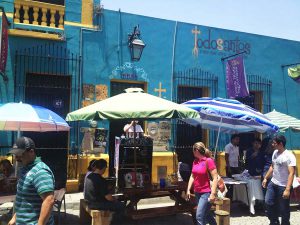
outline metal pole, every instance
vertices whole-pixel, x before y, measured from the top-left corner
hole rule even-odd
[[[222,116],[220,122],[220,123],[218,131],[216,143],[214,151],[214,158],[216,158],[216,153],[219,139],[220,130],[222,126]]]
[[[18,171],[18,166],[19,168],[18,161],[17,162],[16,157],[14,157],[16,161],[15,162],[15,177],[17,177]],[[18,128],[17,135],[17,139],[21,136],[20,125],[20,123]]]
[[[222,62],[223,61],[226,59],[239,55],[246,53],[246,51],[245,51],[235,54],[225,57],[221,58]]]
[[[137,136],[136,133],[136,122],[135,120],[133,124],[134,128],[133,126],[134,134],[134,145],[133,143],[134,147],[134,175],[135,181],[134,188],[136,188],[137,184],[137,169],[136,165],[137,161],[136,150],[137,146],[136,141]]]
[[[296,65],[300,65],[300,62],[296,63],[289,64],[281,65],[281,67],[286,67]]]
[[[119,165],[119,154],[120,156],[119,152],[120,144],[121,141],[119,137],[115,137],[115,149],[116,151],[116,144],[118,144],[118,152],[115,151],[115,174],[116,179],[115,188],[115,192],[116,194],[119,190],[118,182],[119,176],[118,177]]]

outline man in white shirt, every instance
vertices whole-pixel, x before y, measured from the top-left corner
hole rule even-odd
[[[226,169],[226,173],[227,177],[231,177],[233,175],[231,174],[236,174],[240,173],[239,164],[239,146],[240,137],[236,134],[235,134],[231,136],[231,142],[225,146],[225,155]]]
[[[294,155],[289,151],[285,149],[286,139],[283,135],[279,135],[275,137],[274,136],[272,144],[275,149],[272,158],[272,164],[266,174],[262,183],[262,187],[266,187],[267,179],[271,176],[273,176],[267,187],[267,191],[266,193],[265,200],[267,215],[270,221],[270,225],[274,225],[278,224],[278,218],[281,214],[281,225],[290,225],[290,194],[295,173],[296,159]]]
[[[138,123],[138,121],[131,121],[131,123],[130,124],[126,124],[123,129],[126,134],[126,137],[129,138],[134,138],[134,125],[135,127],[136,137],[138,138],[142,136],[143,136],[143,132],[144,132],[142,128]]]

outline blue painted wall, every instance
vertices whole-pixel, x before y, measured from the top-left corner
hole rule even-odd
[[[163,88],[167,89],[166,93],[162,93],[162,97],[174,101],[172,94],[172,73],[196,67],[213,74],[218,77],[218,89],[217,96],[226,98],[225,75],[221,58],[237,53],[234,49],[228,50],[228,43],[238,45],[241,51],[246,50],[245,59],[246,74],[254,74],[272,80],[272,88],[271,107],[277,110],[291,115],[300,118],[300,86],[288,77],[286,68],[282,69],[281,65],[288,64],[300,61],[300,42],[220,29],[198,25],[160,19],[124,13],[116,11],[104,10],[103,15],[94,17],[95,25],[100,25],[100,29],[94,30],[68,25],[64,28],[65,41],[58,43],[74,53],[82,56],[82,83],[107,85],[110,94],[110,79],[122,79],[121,73],[137,73],[137,81],[147,82],[147,89],[150,94],[159,95],[155,90],[161,81]],[[48,43],[53,41],[29,38],[9,36],[9,52],[6,73],[9,77],[9,83],[5,84],[0,80],[2,98],[0,102],[14,101],[14,55],[16,50]],[[131,63],[129,51],[127,44],[128,36],[139,23],[141,33],[141,37],[146,44],[142,57],[139,62]],[[66,10],[65,21],[81,23],[81,1],[66,1]],[[200,33],[197,38],[199,57],[195,57],[192,53],[194,46],[194,35],[192,31],[196,25]],[[296,148],[300,147],[299,141],[299,134],[287,133],[293,140],[291,147]],[[13,1],[6,1],[4,6],[7,12],[13,12]],[[10,145],[10,137],[5,137],[0,145]],[[72,99],[76,99],[79,93],[77,89],[73,86]],[[72,132],[70,142],[75,142],[76,135]],[[77,109],[73,100],[71,110]],[[17,76],[24,76],[24,74],[17,74]],[[106,128],[108,123],[103,123]],[[54,31],[61,32],[55,28]]]
[[[299,105],[300,101],[300,86],[287,76],[287,68],[282,68],[282,65],[299,62],[300,48],[300,42],[293,41],[245,33],[179,22],[165,20],[117,12],[111,11],[105,11],[104,16],[102,47],[99,60],[101,67],[100,73],[90,73],[98,82],[109,84],[109,76],[116,67],[121,66],[129,62],[130,57],[128,48],[126,44],[127,40],[127,36],[132,30],[135,25],[139,24],[143,40],[147,45],[139,62],[134,64],[141,69],[147,74],[148,90],[150,94],[158,95],[153,90],[158,87],[159,82],[163,82],[163,87],[167,89],[167,93],[163,93],[163,98],[172,99],[171,80],[173,71],[181,71],[191,68],[198,67],[215,75],[218,77],[218,96],[226,98],[225,77],[221,58],[238,53],[237,48],[241,51],[246,51],[245,58],[246,74],[258,75],[266,78],[272,81],[271,98],[271,108],[291,115],[300,118],[300,109]],[[191,54],[194,46],[194,35],[191,31],[196,27],[201,32],[198,36],[198,58]],[[300,145],[296,142],[300,135],[287,132],[286,137],[292,137],[292,140],[288,139],[289,147],[298,148]],[[93,45],[88,47],[93,55]],[[117,76],[111,76],[114,78],[120,78]],[[143,80],[140,76],[137,80]],[[96,53],[94,57],[99,57]]]

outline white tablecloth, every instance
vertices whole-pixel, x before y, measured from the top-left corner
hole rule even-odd
[[[234,185],[233,192],[233,200],[237,200],[249,205],[249,209],[252,214],[255,214],[255,210],[254,208],[255,204],[255,200],[264,200],[263,192],[262,190],[261,179],[249,179],[243,181],[247,183],[248,184],[245,185]],[[247,193],[246,189],[246,185],[247,185],[248,190],[248,194],[249,202],[248,201],[246,193]]]

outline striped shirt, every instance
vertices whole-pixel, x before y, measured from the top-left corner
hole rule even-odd
[[[19,181],[18,180],[16,199],[15,203],[16,219],[16,225],[36,225],[39,219],[42,202],[42,198],[39,196],[45,193],[54,191],[54,177],[52,172],[48,166],[44,163],[43,163],[39,157],[37,157],[34,162],[22,168]],[[51,216],[49,220],[48,225],[54,224],[53,216]]]

